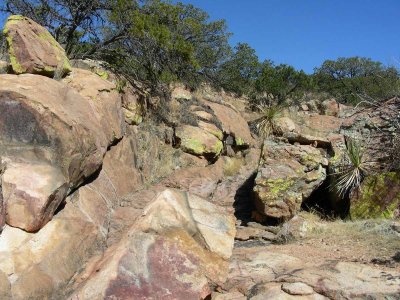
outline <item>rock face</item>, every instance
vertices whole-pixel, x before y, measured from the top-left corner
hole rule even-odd
[[[300,209],[302,203],[326,178],[326,167],[328,162],[319,149],[303,145],[298,146],[266,140],[264,146],[264,150],[255,183],[255,203],[258,211],[268,217],[279,219],[287,219],[293,217]]]
[[[87,178],[99,169],[108,146],[114,141],[102,131],[97,112],[92,105],[73,90],[63,84],[45,77],[26,74],[18,76],[12,75],[0,75],[0,138],[1,142],[0,151],[5,169],[3,176],[3,198],[7,192],[5,204],[8,224],[12,226],[17,226],[28,231],[37,231],[51,218],[55,210],[70,190],[80,185]]]
[[[125,196],[134,189],[135,185],[139,186],[140,182],[134,182],[134,169],[131,164],[131,160],[134,154],[127,144],[121,141],[107,152],[102,170],[94,181],[80,188],[67,198],[66,205],[51,221],[37,233],[28,233],[17,228],[6,226],[0,236],[0,279],[3,272],[6,276],[7,282],[12,299],[66,299],[62,295],[63,289],[75,274],[91,256],[99,254],[105,249],[113,213],[119,202],[121,197]],[[114,174],[118,173],[131,176],[126,181],[133,180],[125,184]],[[6,283],[0,281],[0,296],[3,290],[1,284]]]
[[[3,31],[7,40],[10,58],[13,71],[17,74],[28,73],[45,75],[50,77],[57,76],[61,77],[71,71],[71,67],[64,50],[51,35],[47,30],[27,17],[13,15],[8,18]]]
[[[400,217],[400,178],[398,174],[394,173],[384,173],[379,175],[367,177],[362,184],[360,190],[355,190],[351,198],[350,213],[352,219],[387,218],[392,219]]]
[[[233,248],[234,226],[234,219],[217,207],[198,197],[174,190],[164,190],[144,211],[143,216],[136,221],[119,243],[109,249],[99,261],[95,262],[82,274],[75,292],[69,299],[80,299],[84,298],[95,299],[113,298],[122,299],[132,298],[139,299],[203,299],[210,294],[209,282],[222,284],[227,275],[227,263],[225,259],[229,258]]]

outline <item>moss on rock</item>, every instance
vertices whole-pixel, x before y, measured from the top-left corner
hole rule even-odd
[[[362,184],[361,188],[353,194],[351,201],[350,214],[353,219],[358,219],[379,218],[392,219],[398,217],[400,206],[400,175],[392,172],[379,174],[381,175],[367,177]]]

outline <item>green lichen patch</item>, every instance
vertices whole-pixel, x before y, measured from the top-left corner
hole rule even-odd
[[[353,194],[350,210],[350,214],[353,219],[358,219],[381,218],[390,219],[395,218],[400,208],[400,176],[395,173],[391,172],[380,174],[381,175],[367,177],[364,181],[359,191],[357,191]]]
[[[181,143],[181,148],[186,152],[192,153],[193,154],[200,155],[204,154],[206,149],[204,144],[197,140],[192,138],[187,138],[189,139],[183,139]]]

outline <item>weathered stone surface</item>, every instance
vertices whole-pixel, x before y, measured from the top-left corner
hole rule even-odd
[[[399,273],[395,271],[391,272],[384,271],[361,264],[346,262],[333,262],[325,264],[325,267],[317,266],[297,270],[290,274],[290,276],[283,275],[279,280],[287,280],[291,282],[299,281],[305,283],[313,288],[315,292],[322,294],[331,299],[367,299],[371,298],[380,299],[396,297],[400,294],[400,280]]]
[[[353,192],[350,202],[350,214],[353,219],[390,218],[388,219],[400,218],[400,176],[395,173],[384,173],[379,175],[367,177],[363,182],[360,189]]]
[[[0,299],[11,299],[10,284],[10,283],[7,277],[4,273],[0,271]]]
[[[175,133],[176,137],[180,139],[180,146],[183,151],[193,154],[198,155],[205,155],[218,156],[221,152],[223,148],[222,141],[213,134],[198,127],[187,125],[182,125],[177,128]]]
[[[23,231],[17,228],[6,226],[0,236],[0,280],[2,271],[8,278],[13,300],[26,299],[65,299],[64,291],[74,274],[80,270],[91,257],[104,251],[110,230],[110,224],[114,209],[120,202],[120,197],[128,192],[130,186],[118,183],[119,179],[109,174],[115,174],[120,167],[122,173],[130,166],[126,163],[125,170],[122,166],[126,157],[117,155],[127,147],[121,141],[106,154],[104,165],[99,175],[91,183],[81,187],[67,198],[66,205],[57,215],[38,232],[34,234]],[[130,156],[128,151],[125,155]],[[2,290],[0,286],[0,296]]]
[[[252,137],[250,131],[248,124],[238,112],[229,106],[204,100],[204,103],[212,109],[215,115],[219,119],[220,123],[221,121],[223,132],[234,137],[236,145],[240,146],[245,145],[250,145],[254,142]]]
[[[128,84],[128,86],[123,89],[122,94],[122,99],[123,111],[125,116],[125,120],[127,124],[132,125],[138,125],[143,122],[143,113],[142,104],[140,104],[144,102],[144,95],[139,93],[138,91]]]
[[[8,18],[3,31],[7,40],[11,63],[14,73],[18,74],[27,73],[40,74],[52,77],[56,75],[61,77],[71,71],[71,67],[64,50],[45,28],[26,17],[13,15]]]
[[[136,154],[134,145],[135,141],[133,136],[129,135],[124,137],[117,145],[111,147],[104,158],[102,168],[111,182],[118,197],[122,198],[126,196],[136,188],[143,184],[143,179],[141,175],[135,159]]]
[[[339,114],[340,110],[339,103],[334,99],[327,99],[321,103],[322,109],[323,114],[330,116],[335,116],[336,118]]]
[[[242,294],[238,292],[224,293],[219,293],[215,292],[211,294],[211,300],[245,300],[248,298]]]
[[[331,136],[339,133],[342,124],[342,120],[338,118],[333,116],[321,115],[297,115],[296,119],[293,120],[296,126],[295,130],[291,132],[285,132],[283,136],[291,142],[296,142],[309,145],[314,144],[319,147],[329,148],[330,144],[330,138]]]
[[[68,187],[65,178],[59,169],[47,164],[23,163],[16,163],[10,162],[7,166],[2,178],[2,196],[6,201],[6,223],[14,227],[18,227],[31,232],[38,230],[52,218],[54,212],[67,195]]]
[[[293,132],[296,130],[296,126],[294,122],[288,117],[279,117],[275,122],[274,126],[275,126],[274,130],[276,134],[281,135],[286,133]]]
[[[225,210],[197,196],[174,190],[167,189],[160,194],[157,199],[146,208],[143,212],[143,216],[136,224],[137,228],[144,232],[153,231],[160,234],[166,231],[170,228],[183,228],[192,236],[201,236],[200,242],[206,248],[225,259],[229,259],[232,253],[233,245],[233,239],[236,233],[235,226],[235,219],[227,214]]]
[[[213,193],[217,187],[218,183],[223,177],[223,164],[222,160],[218,160],[215,164],[205,167],[193,167],[175,171],[173,174],[161,182],[161,185],[171,188],[179,189],[185,191],[190,191],[190,193],[197,195],[204,198],[208,198],[212,196]],[[218,205],[222,204],[220,202]]]
[[[132,226],[120,242],[107,250],[101,259],[91,265],[76,279],[77,285],[72,288],[76,291],[69,299],[100,299],[109,298],[128,299],[132,298],[139,299],[203,299],[211,293],[208,282],[222,284],[227,275],[228,266],[226,261],[230,256],[233,247],[234,225],[234,220],[216,206],[195,196],[172,190],[165,190],[144,210],[143,214]]]
[[[252,296],[248,299],[255,300],[274,300],[276,299],[283,300],[328,300],[328,298],[316,293],[312,293],[304,295],[293,295],[287,292],[283,289],[283,285],[280,283],[276,283],[270,282],[272,283],[260,284],[256,286],[252,289],[251,294]]]
[[[13,75],[0,75],[0,154],[6,163],[6,174],[10,181],[5,191],[12,192],[9,196],[13,203],[18,203],[13,212],[6,212],[10,221],[19,217],[15,215],[19,211],[41,211],[46,213],[37,216],[37,220],[26,220],[25,224],[18,225],[26,230],[33,231],[39,230],[51,217],[60,202],[68,191],[80,185],[87,178],[99,169],[108,145],[112,143],[102,130],[94,107],[77,93],[62,83],[41,76],[26,74],[17,76]],[[24,177],[18,178],[14,176],[18,170],[23,170]],[[32,184],[33,180],[39,180],[41,184]],[[42,199],[33,205],[32,199]],[[19,189],[11,188],[17,184]],[[20,205],[25,202],[25,209]],[[29,188],[30,192],[24,190]]]
[[[314,293],[314,292],[313,288],[304,283],[300,282],[296,282],[294,283],[286,283],[282,284],[282,290],[287,293],[291,295],[301,295],[299,296],[305,295],[309,295]]]
[[[94,109],[101,125],[101,129],[106,135],[109,141],[114,142],[122,138],[125,132],[125,124],[122,110],[121,97],[115,89],[115,84],[114,84],[87,70],[79,69],[74,68],[71,74],[63,80],[66,84],[76,90]]]
[[[236,290],[246,295],[257,282],[267,282],[274,281],[276,277],[276,274],[284,274],[302,266],[302,261],[294,257],[269,251],[264,247],[258,247],[244,248],[235,248],[234,253],[230,261],[228,280],[222,285],[224,290],[231,291]]]
[[[317,220],[318,217],[311,215],[313,214],[303,212],[301,215],[297,215],[288,221],[283,224],[281,229],[278,233],[278,236],[281,240],[286,241],[294,239],[300,239],[306,237],[312,231],[322,226]]]
[[[264,151],[258,173],[255,181],[256,185],[254,189],[256,195],[255,202],[257,210],[268,217],[280,219],[287,219],[292,217],[298,212],[303,201],[308,198],[311,194],[326,178],[326,167],[328,162],[320,150],[310,146],[300,145],[298,146],[266,140],[264,146]]]
[[[192,95],[190,91],[182,84],[173,84],[175,85],[171,87],[171,98],[174,99],[180,99],[191,100],[193,96]]]
[[[335,300],[344,299],[375,299],[396,298],[400,291],[400,273],[396,270],[385,271],[358,263],[343,262],[328,260],[318,263],[310,263],[289,255],[268,250],[268,248],[255,246],[235,248],[230,264],[230,270],[227,281],[221,287],[226,291],[231,292],[238,291],[251,299],[331,299]]]

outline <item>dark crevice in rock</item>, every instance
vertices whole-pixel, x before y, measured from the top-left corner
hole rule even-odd
[[[235,217],[243,223],[245,224],[253,220],[251,217],[252,213],[255,209],[253,198],[253,191],[256,175],[257,177],[257,172],[254,172],[239,188],[236,192],[234,198],[234,202],[233,206],[235,211]]]
[[[348,217],[349,213],[350,204],[349,195],[345,195],[343,198],[339,198],[336,193],[336,192],[332,190],[331,186],[333,178],[331,175],[328,175],[324,182],[311,194],[309,198],[303,201],[301,208],[308,212],[315,212],[319,214],[322,218],[329,219],[339,218],[344,218]]]

